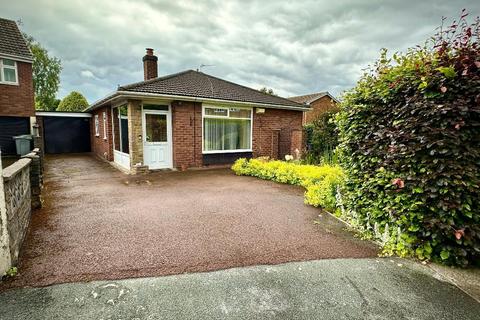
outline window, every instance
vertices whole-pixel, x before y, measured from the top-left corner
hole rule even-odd
[[[252,121],[252,109],[227,107],[204,107],[203,112],[203,153],[251,151]]]
[[[17,71],[17,64],[15,61],[8,59],[0,59],[0,83],[9,84],[18,84]]]
[[[104,140],[108,139],[107,138],[107,129],[106,125],[107,123],[107,119],[106,112],[103,112],[103,132]]]
[[[95,118],[94,122],[95,120],[95,134],[98,138],[99,134],[99,118],[98,114],[96,114],[94,120]]]
[[[129,137],[128,126],[128,109],[126,105],[121,106],[112,109],[113,129],[112,127],[113,134],[114,150],[118,151],[125,154],[129,154],[129,142],[128,135]]]
[[[145,124],[146,142],[168,142],[167,133],[167,114],[150,114],[146,113],[145,116]]]
[[[169,110],[169,106],[167,105],[159,105],[147,104],[143,104],[143,109],[146,110],[154,110],[167,111]]]

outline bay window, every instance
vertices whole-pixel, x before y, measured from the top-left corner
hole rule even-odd
[[[203,153],[251,151],[252,123],[252,108],[223,107],[204,106],[203,111]]]
[[[18,84],[17,71],[17,65],[15,61],[8,59],[0,59],[0,83],[13,84]]]

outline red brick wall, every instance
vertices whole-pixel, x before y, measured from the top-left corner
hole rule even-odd
[[[18,85],[0,84],[0,116],[16,116],[31,117],[35,116],[34,99],[34,93],[32,75],[32,65],[29,63],[21,62],[17,61]]]
[[[113,161],[113,147],[112,132],[112,128],[111,107],[104,107],[93,111],[91,121],[91,148],[93,153],[100,157],[105,159],[109,161]],[[107,119],[106,121],[107,135],[107,139],[104,139],[104,131],[103,116],[103,112],[106,112]],[[96,136],[95,129],[95,115],[98,115],[99,119],[99,136]]]
[[[294,150],[301,145],[302,133],[302,112],[298,111],[271,109],[266,109],[264,114],[256,114],[254,108],[253,127],[253,153],[254,157],[266,156],[283,158],[287,154],[294,154]],[[202,107],[201,103],[182,101],[173,101],[172,105],[173,167],[181,169],[202,166]],[[92,152],[103,158],[106,151],[108,161],[113,161],[113,146],[111,122],[111,108],[104,108],[93,111],[91,126]],[[103,140],[103,111],[107,111],[107,140]],[[99,114],[99,137],[95,136],[95,114]]]
[[[262,156],[278,157],[282,158],[287,154],[293,154],[295,148],[301,149],[302,129],[302,112],[297,111],[270,109],[266,109],[264,114],[256,114],[254,108],[253,127],[253,154],[255,157]],[[180,101],[176,101],[172,103],[173,164],[175,168],[202,167],[202,105],[199,103]]]
[[[262,156],[266,156],[283,159],[286,154],[292,154],[298,143],[298,133],[292,133],[302,129],[302,122],[303,112],[299,111],[274,109],[265,109],[265,114],[257,113],[254,109],[253,130],[253,153],[254,157]],[[294,138],[292,144],[292,134]]]
[[[172,125],[173,147],[173,167],[180,168],[197,167],[202,166],[202,107],[200,103],[181,101],[175,101],[171,103],[172,109]]]
[[[319,116],[324,113],[331,110],[335,110],[338,108],[336,102],[328,96],[325,96],[317,100],[310,105],[312,109],[311,111],[305,112],[304,123],[309,123],[313,121]]]

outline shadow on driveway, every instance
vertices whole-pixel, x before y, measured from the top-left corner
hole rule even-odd
[[[141,176],[128,176],[89,155],[85,154],[47,157],[44,192],[45,207],[33,214],[30,229],[20,257],[19,273],[15,279],[2,283],[0,289],[24,286],[43,286],[56,283],[155,276],[215,270],[243,266],[331,258],[352,258],[375,257],[378,249],[372,243],[358,239],[344,229],[344,225],[321,211],[303,203],[303,189],[247,177],[237,177],[228,169],[218,169],[181,172],[159,172]]]

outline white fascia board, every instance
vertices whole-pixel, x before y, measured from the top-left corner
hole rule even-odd
[[[44,116],[63,117],[79,117],[90,118],[93,116],[89,113],[79,112],[65,112],[47,111],[37,111],[35,112],[36,116]]]
[[[120,98],[127,99],[141,99],[145,98],[171,100],[175,100],[199,102],[203,102],[217,104],[221,104],[240,105],[256,107],[280,109],[303,111],[307,111],[312,110],[308,104],[304,107],[294,107],[290,106],[261,103],[248,102],[206,98],[175,95],[160,94],[139,92],[123,91],[117,91],[100,100],[99,100],[86,109],[84,111],[89,112],[103,105],[104,104],[112,102],[112,101]],[[102,101],[99,105],[95,105],[100,102],[98,101]]]
[[[29,59],[27,58],[14,55],[7,54],[1,53],[0,54],[0,58],[13,60],[16,61],[29,63],[33,63],[33,59]]]
[[[281,105],[262,103],[249,102],[239,101],[226,100],[222,99],[215,99],[198,97],[194,97],[174,95],[157,94],[149,93],[145,93],[125,91],[118,91],[117,94],[123,96],[127,98],[142,98],[146,97],[155,98],[160,98],[170,100],[178,100],[198,102],[215,103],[235,105],[244,105],[248,106],[268,108],[283,109],[303,111],[307,111],[311,109],[308,107],[296,107]]]

